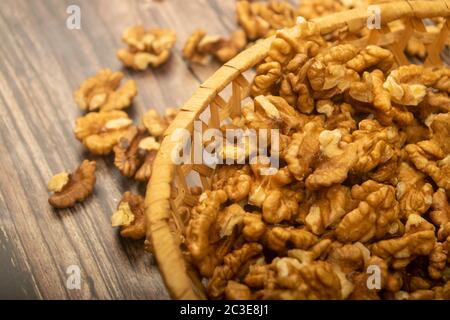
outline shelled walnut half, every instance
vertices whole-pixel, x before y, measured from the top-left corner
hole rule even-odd
[[[214,57],[221,62],[226,62],[235,56],[244,49],[247,43],[246,37],[244,31],[240,30],[234,32],[227,38],[216,35],[207,35],[204,30],[196,30],[188,39],[183,50],[183,57],[190,62],[205,64],[208,62],[210,56]]]
[[[150,66],[155,68],[165,63],[169,59],[172,47],[174,46],[176,39],[176,35],[174,31],[165,29],[157,28],[147,30],[142,26],[138,25],[129,28],[124,31],[122,37],[123,42],[127,44],[129,48],[124,48],[117,51],[117,55],[124,65],[133,69],[141,71],[146,69]]]
[[[84,201],[93,191],[95,185],[96,179],[95,173],[96,169],[96,162],[92,161],[84,160],[74,173],[70,174],[63,172],[52,177],[48,184],[48,190],[54,192],[54,194],[50,196],[48,201],[53,207],[61,209],[73,207],[75,203]]]
[[[125,136],[121,138],[113,150],[115,155],[114,163],[124,177],[133,177],[138,181],[146,181],[151,177],[152,164],[160,145],[155,139],[154,137],[146,135],[146,129],[141,127],[138,128],[134,127],[129,130]]]
[[[74,92],[74,96],[75,100],[81,109],[91,111],[99,110],[104,111],[119,110],[127,108],[131,105],[133,99],[137,94],[137,88],[134,80],[128,80],[123,86],[119,88],[121,82],[124,76],[122,72],[113,72],[109,69],[102,69],[94,76],[86,80],[80,85],[79,89]]]
[[[120,138],[126,135],[132,128],[132,121],[124,111],[112,111],[110,112],[91,112],[84,116],[77,119],[74,131],[76,138],[81,141],[86,148],[95,155],[102,155],[109,154],[115,145],[119,142]]]

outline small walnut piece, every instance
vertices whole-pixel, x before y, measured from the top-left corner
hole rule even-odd
[[[350,189],[344,186],[338,185],[333,186],[322,190],[316,195],[309,195],[305,202],[301,204],[299,212],[305,214],[305,224],[314,234],[319,235],[325,232],[326,228],[333,226],[348,212],[355,208],[357,203],[351,198]]]
[[[65,185],[69,182],[69,173],[65,172],[60,172],[62,173],[57,174],[52,177],[48,183],[48,190],[52,192],[60,192]]]
[[[191,217],[192,216],[186,231],[187,245],[192,257],[198,261],[203,259],[208,254],[209,238],[210,229],[220,209],[220,207],[227,199],[227,195],[222,189],[217,191],[207,191],[200,196],[199,204],[192,209]]]
[[[201,53],[197,49],[200,42],[206,35],[206,31],[200,29],[195,31],[190,35],[185,44],[183,50],[183,58],[194,63],[205,64],[208,62],[208,57],[205,52]]]
[[[250,259],[261,253],[262,249],[262,245],[255,243],[248,243],[241,248],[230,253],[224,259],[224,265],[216,268],[210,281],[207,288],[208,293],[211,298],[215,299],[220,298],[224,294],[227,283],[227,281],[232,279],[242,266],[245,263]]]
[[[126,67],[141,71],[146,69],[150,66],[155,68],[165,63],[169,59],[171,50],[176,40],[176,35],[174,31],[160,28],[156,28],[146,31],[143,26],[134,26],[125,30],[122,36],[122,40],[128,45],[128,48],[119,49],[117,52],[118,57]]]
[[[405,162],[400,163],[398,181],[396,188],[396,195],[399,202],[402,216],[406,217],[410,214],[418,214],[420,215],[426,212],[430,207],[432,203],[433,189],[431,184],[425,182],[425,176]]]
[[[143,156],[139,152],[139,146],[140,142],[143,138],[143,130],[139,130],[135,127],[133,127],[132,130],[129,130],[126,135],[119,140],[119,142],[113,149],[115,155],[114,162],[115,166],[118,168],[122,175],[128,177],[132,177],[141,164]]]
[[[176,117],[180,110],[178,109],[180,108],[171,107],[170,108],[166,108],[164,113],[164,117],[166,121],[166,122],[170,124]]]
[[[289,170],[297,180],[302,181],[311,171],[311,164],[317,157],[320,151],[320,141],[319,137],[321,132],[323,129],[323,123],[320,121],[311,121],[304,126],[302,132],[294,133],[291,141],[286,152],[285,158],[288,165]]]
[[[331,48],[317,55],[307,72],[308,79],[311,85],[312,89],[319,93],[315,94],[323,98],[329,98],[330,96],[344,92],[348,88],[352,82],[359,80],[359,76],[357,72],[351,68],[347,68],[345,64],[351,62],[357,53],[357,51],[355,47],[349,44],[343,44]]]
[[[153,149],[149,151],[146,151],[146,153],[144,161],[140,167],[137,171],[135,175],[135,180],[142,182],[147,182],[150,178],[152,173],[153,163],[156,157],[157,153],[158,150],[154,149]]]
[[[392,72],[391,73],[383,85],[389,92],[391,96],[392,101],[404,105],[415,106],[419,104],[424,98],[426,94],[426,86],[419,84],[399,84],[397,79],[395,78],[397,69]]]
[[[428,271],[431,279],[440,279],[446,266],[448,252],[447,250],[442,243],[436,242],[436,243],[433,249],[430,254],[429,258],[429,262]]]
[[[405,234],[401,237],[386,240],[382,240],[370,246],[370,249],[373,254],[388,260],[394,269],[400,269],[405,267],[416,257],[420,255],[428,256],[432,251],[435,245],[436,239],[435,240],[434,226],[418,215],[410,214],[408,218],[405,230]]]
[[[353,285],[347,279],[339,267],[323,261],[318,261],[308,264],[300,264],[297,259],[289,258],[275,258],[272,263],[274,265],[277,275],[277,279],[280,289],[268,289],[263,291],[263,298],[268,299],[299,299],[303,300],[330,299],[346,299],[353,289]]]
[[[447,196],[444,189],[440,188],[434,194],[432,200],[432,207],[433,211],[430,212],[430,217],[433,223],[437,226],[441,226],[445,224],[450,221],[450,205],[448,201]]]
[[[95,76],[90,78],[83,82],[78,90],[74,92],[75,100],[81,109],[90,111],[97,110],[105,111],[125,109],[130,106],[134,98],[137,94],[137,88],[134,80],[127,81],[123,86],[119,88],[121,81],[124,76],[122,72],[113,72],[109,69],[101,69]]]
[[[229,199],[233,201],[237,202],[247,197],[250,191],[251,185],[251,177],[243,172],[244,171],[239,170],[233,176],[229,177],[223,189],[227,194]]]
[[[160,145],[161,144],[157,142],[154,137],[147,137],[141,140],[140,141],[138,145],[139,149],[149,151],[155,150],[159,150]]]
[[[111,219],[111,223],[112,227],[127,226],[129,226],[135,219],[135,217],[133,213],[132,213],[128,203],[126,202],[120,202],[120,203],[116,212],[112,215]]]
[[[310,232],[304,229],[300,229],[277,227],[272,227],[265,235],[265,243],[268,248],[276,252],[281,253],[286,252],[289,247],[293,247],[297,249],[307,250],[308,249],[317,242],[317,237]]]
[[[256,71],[256,75],[253,82],[251,89],[253,96],[257,96],[267,94],[269,94],[272,86],[274,86],[281,77],[282,72],[280,63],[276,61],[270,61],[261,64],[257,66]]]
[[[249,288],[245,285],[235,281],[231,280],[229,280],[225,289],[225,296],[227,300],[250,300],[252,296],[251,297],[251,292]]]
[[[66,174],[64,173],[52,178],[49,184],[49,190],[51,185],[54,189],[54,194],[49,197],[49,202],[53,207],[61,209],[73,207],[76,202],[81,202],[87,198],[93,191],[96,180],[95,174],[96,168],[96,162],[92,161],[84,160],[78,169],[72,174],[68,175],[68,181],[66,181]]]
[[[416,144],[410,144],[405,147],[405,149],[411,162],[414,164],[417,169],[431,177],[438,186],[438,187],[443,188],[448,192],[450,189],[450,156],[444,157],[445,154],[439,145],[434,140],[428,140],[424,141],[421,141]]]
[[[385,185],[369,180],[360,185],[356,185],[352,187],[352,197],[361,201],[358,207],[345,215],[336,228],[336,236],[338,240],[345,243],[358,241],[362,242],[366,242],[373,239],[380,239],[390,232],[392,227],[397,225],[399,217],[399,209],[398,204],[395,198],[395,192],[392,186]]]
[[[122,237],[130,238],[135,239],[141,239],[145,237],[146,233],[144,211],[144,200],[141,196],[132,194],[132,193],[127,191],[124,194],[119,204],[116,212],[112,215],[111,219],[111,223],[113,227],[120,227],[120,233]]]
[[[366,119],[358,123],[359,129],[352,132],[351,139],[354,141],[350,143],[345,142],[341,144],[343,152],[328,158],[323,156],[320,161],[316,164],[314,172],[307,177],[306,182],[306,187],[312,190],[316,190],[322,187],[328,187],[336,183],[342,183],[348,176],[349,172],[360,174],[368,172],[374,169],[379,165],[385,163],[394,156],[394,150],[392,146],[398,139],[398,133],[395,127],[382,127],[377,121]]]
[[[393,66],[395,62],[394,57],[391,51],[375,45],[369,45],[357,55],[352,59],[347,62],[347,67],[354,70],[359,73],[369,69],[378,69],[385,73],[389,71]]]

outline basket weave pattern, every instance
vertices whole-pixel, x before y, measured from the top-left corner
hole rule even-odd
[[[154,162],[154,170],[148,185],[145,199],[147,226],[147,238],[151,241],[163,279],[173,299],[206,299],[204,288],[196,272],[185,257],[185,251],[180,247],[179,238],[173,234],[173,222],[179,235],[183,236],[188,222],[183,220],[186,210],[196,204],[198,196],[191,194],[186,178],[191,171],[198,173],[203,191],[209,189],[213,170],[206,165],[194,164],[174,165],[171,156],[172,150],[182,141],[173,139],[172,134],[179,128],[183,128],[192,133],[194,129],[193,124],[208,107],[210,116],[205,128],[219,128],[221,120],[239,115],[242,100],[249,96],[250,83],[242,74],[265,59],[274,36],[257,43],[225,64],[197,89],[190,99],[184,104],[179,114],[165,133],[163,142]],[[402,1],[386,3],[378,5],[381,15],[381,29],[373,29],[364,37],[348,41],[358,47],[375,44],[388,48],[392,51],[398,64],[402,65],[410,63],[403,52],[411,36],[425,44],[427,51],[426,66],[438,66],[442,64],[440,54],[445,45],[449,43],[450,17],[450,1],[442,1]],[[366,26],[370,11],[360,8],[318,18],[314,20],[323,36],[339,30],[352,35]],[[428,33],[422,19],[441,17],[446,19],[438,33]],[[231,85],[231,97],[226,100],[221,96],[222,90]],[[404,27],[393,31],[389,24],[400,19]]]

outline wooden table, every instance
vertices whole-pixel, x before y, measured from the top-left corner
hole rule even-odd
[[[214,63],[206,67],[194,66],[190,67],[181,59],[181,50],[185,40],[194,29],[202,27],[213,33],[225,35],[236,29],[233,0],[91,0],[2,0],[0,6],[0,261],[0,299],[167,299],[168,295],[151,254],[143,252],[143,241],[130,241],[119,238],[117,231],[110,226],[110,218],[123,192],[134,188],[134,183],[122,177],[114,167],[112,158],[94,157],[86,152],[72,133],[75,119],[82,114],[73,101],[72,93],[83,80],[105,67],[115,70],[122,69],[114,51],[123,46],[120,39],[122,31],[128,26],[142,24],[148,27],[162,26],[176,30],[178,39],[170,61],[159,69],[140,73],[125,71],[128,76],[137,80],[139,92],[130,114],[137,120],[144,111],[151,107],[161,110],[168,107],[180,106],[192,93],[219,65]],[[54,210],[48,205],[46,183],[54,173],[75,168],[85,158],[97,160],[98,166],[96,192],[86,201],[69,210]],[[70,30],[66,27],[67,7],[74,4],[81,8],[81,30]],[[81,289],[68,289],[66,283],[69,276],[66,271],[73,265],[79,267],[81,274]],[[137,188],[143,193],[146,185]]]

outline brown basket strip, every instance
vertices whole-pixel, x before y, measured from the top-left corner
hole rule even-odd
[[[186,178],[191,171],[199,174],[202,190],[210,188],[210,178],[214,170],[205,165],[184,164],[177,166],[171,160],[172,149],[182,140],[173,139],[172,135],[177,128],[184,128],[193,133],[193,123],[206,108],[210,108],[210,119],[204,128],[218,128],[221,120],[240,114],[241,101],[249,95],[250,82],[243,76],[244,72],[254,67],[266,57],[274,36],[257,43],[241,53],[220,68],[193,93],[192,97],[182,106],[181,111],[166,132],[153,166],[154,170],[148,185],[145,199],[147,226],[147,237],[151,242],[164,281],[172,297],[176,299],[205,299],[206,297],[201,280],[180,245],[180,237],[184,236],[186,224],[182,217],[186,210],[196,204],[198,197],[190,191]],[[372,29],[367,36],[350,42],[357,46],[365,46],[369,44],[377,44],[390,48],[393,52],[398,64],[402,65],[409,62],[403,51],[409,39],[415,37],[426,45],[427,57],[424,63],[428,66],[437,66],[442,64],[440,53],[446,44],[450,44],[449,31],[450,0],[439,1],[401,1],[379,4],[381,15],[381,29]],[[322,36],[338,30],[354,33],[366,27],[367,20],[370,14],[364,7],[322,17],[312,20],[319,26]],[[428,34],[422,18],[447,18],[439,33]],[[392,31],[388,23],[401,19],[404,25],[403,29]],[[231,83],[231,97],[226,101],[220,94]]]

